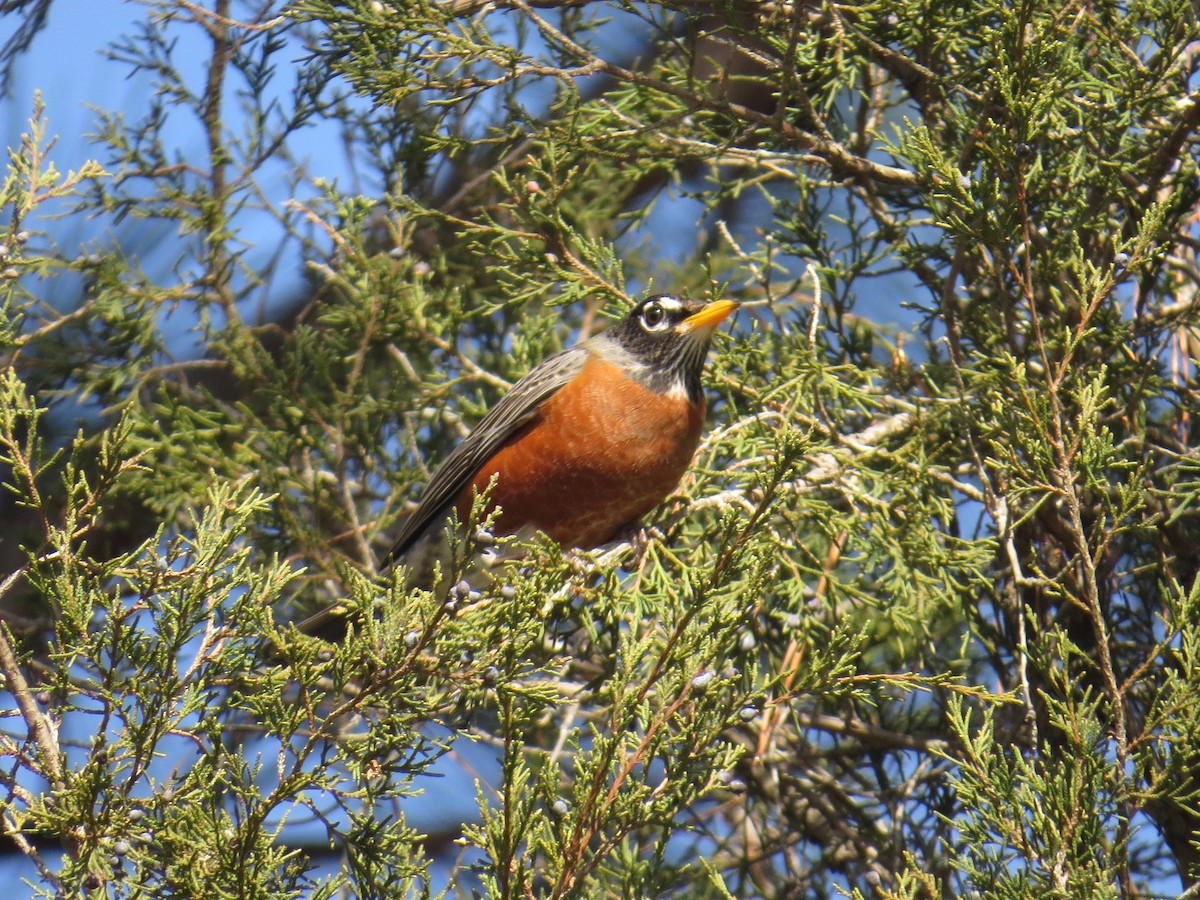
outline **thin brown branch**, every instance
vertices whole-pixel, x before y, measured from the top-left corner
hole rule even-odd
[[[513,6],[523,12],[538,28],[547,40],[589,64],[599,71],[625,82],[639,85],[680,99],[695,107],[732,115],[749,124],[769,129],[779,134],[786,143],[809,152],[815,160],[822,162],[839,175],[858,177],[885,184],[904,187],[918,187],[923,183],[917,174],[907,170],[874,162],[856,155],[838,142],[818,137],[776,117],[727,100],[719,100],[614,64],[602,59],[580,45],[535,12],[526,0],[513,0]]]
[[[6,625],[0,621],[0,671],[4,676],[8,690],[12,694],[35,744],[42,767],[42,773],[52,784],[56,790],[63,790],[65,786],[61,752],[55,727],[49,718],[39,708],[33,692],[24,676],[12,642],[12,637]],[[3,583],[5,588],[24,571],[12,573]]]

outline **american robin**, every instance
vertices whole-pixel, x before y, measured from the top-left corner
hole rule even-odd
[[[727,299],[710,303],[675,295],[654,295],[642,301],[619,323],[577,346],[550,357],[520,379],[434,472],[415,509],[403,526],[382,568],[404,561],[426,539],[440,537],[452,509],[466,522],[476,495],[493,483],[488,503],[498,509],[492,530],[497,536],[541,532],[565,548],[592,548],[608,541],[657,506],[676,487],[696,450],[706,414],[700,378],[713,330],[740,305]],[[309,633],[325,631],[331,616],[346,615],[335,607],[300,624]]]

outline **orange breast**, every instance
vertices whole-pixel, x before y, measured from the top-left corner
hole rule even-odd
[[[704,404],[691,404],[686,398],[662,396],[624,377],[619,367],[592,357],[577,376],[542,405],[538,417],[516,432],[475,476],[458,501],[460,518],[468,515],[474,490],[484,490],[494,474],[499,477],[490,499],[502,509],[496,533],[511,534],[531,525],[564,546],[590,548],[608,541],[623,526],[642,517],[660,503],[678,484],[696,449],[704,420]]]

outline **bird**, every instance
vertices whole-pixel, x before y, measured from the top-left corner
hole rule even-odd
[[[740,306],[727,298],[708,302],[675,294],[654,294],[637,303],[622,320],[580,344],[550,356],[518,381],[436,468],[379,569],[407,563],[420,547],[440,538],[452,513],[466,523],[476,496],[487,490],[492,536],[530,535],[539,531],[565,549],[592,549],[633,527],[675,490],[698,446],[707,412],[701,377],[714,329]],[[300,623],[300,630],[313,635],[327,632],[331,621],[345,617],[347,610],[336,604]]]

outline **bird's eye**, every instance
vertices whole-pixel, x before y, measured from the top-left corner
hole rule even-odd
[[[643,310],[641,316],[641,323],[646,330],[652,332],[660,331],[668,326],[668,318],[666,310],[660,302],[650,302]]]

